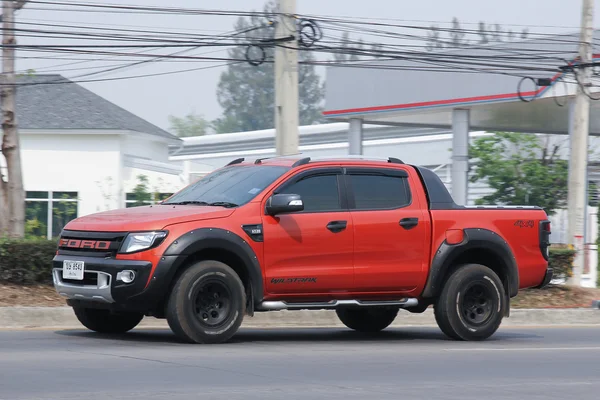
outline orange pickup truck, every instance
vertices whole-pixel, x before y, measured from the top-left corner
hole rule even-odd
[[[522,288],[546,286],[553,275],[548,263],[550,224],[544,211],[537,207],[468,207],[456,205],[438,176],[428,169],[406,164],[395,158],[380,160],[361,158],[319,159],[285,157],[247,161],[239,158],[183,189],[160,204],[98,213],[72,220],[62,232],[53,266],[53,283],[83,325],[94,331],[106,333],[126,332],[134,328],[145,316],[166,318],[174,334],[189,343],[215,343],[227,341],[236,333],[246,315],[276,310],[331,309],[348,328],[363,332],[377,332],[389,327],[401,309],[419,314],[432,305],[438,326],[447,336],[459,340],[484,340],[495,333],[504,317],[509,316],[510,300]]]

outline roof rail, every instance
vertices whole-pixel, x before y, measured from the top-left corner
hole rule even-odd
[[[301,153],[294,153],[296,154],[282,155],[276,155],[267,157],[259,158],[255,160],[254,164],[260,164],[263,160],[272,159],[283,159],[291,157],[293,157],[303,154]]]
[[[374,156],[356,155],[346,155],[344,156],[323,156],[314,158],[312,161],[323,160],[347,160],[356,159],[361,160],[380,161],[384,161],[390,163],[405,164],[402,160],[392,157],[378,157]]]
[[[233,160],[227,164],[227,166],[241,163],[246,159],[242,157],[243,158],[240,158]]]
[[[304,165],[310,162],[311,160],[310,156],[305,158],[303,158],[295,162],[292,166],[292,168],[298,167],[299,166]]]

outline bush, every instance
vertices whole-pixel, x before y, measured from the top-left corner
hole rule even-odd
[[[52,267],[52,261],[57,249],[57,242],[43,239],[28,239],[22,240],[0,239],[0,282],[20,284],[26,285],[33,284],[52,284],[52,278],[51,271]]]
[[[568,248],[550,248],[549,261],[549,265],[553,270],[553,279],[567,279],[571,277],[573,272],[573,263],[576,251]]]

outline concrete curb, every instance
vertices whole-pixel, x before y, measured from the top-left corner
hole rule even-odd
[[[76,319],[70,307],[0,307],[0,329],[81,329],[82,325]],[[600,325],[600,310],[592,308],[577,308],[573,309],[512,309],[510,318],[504,319],[502,326],[527,326],[550,325]],[[300,311],[282,311],[258,313],[253,317],[246,317],[242,327],[264,328],[291,327],[344,327],[333,311],[325,310],[313,311],[304,310]],[[421,314],[412,314],[408,312],[401,312],[392,325],[393,327],[412,326],[436,326],[432,310],[428,310]],[[169,329],[166,321],[148,317],[143,320],[139,327],[150,328]]]

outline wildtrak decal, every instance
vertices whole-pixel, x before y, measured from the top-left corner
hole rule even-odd
[[[293,283],[317,283],[317,278],[315,277],[310,277],[302,278],[296,277],[298,278],[272,278],[271,281],[272,284]]]

